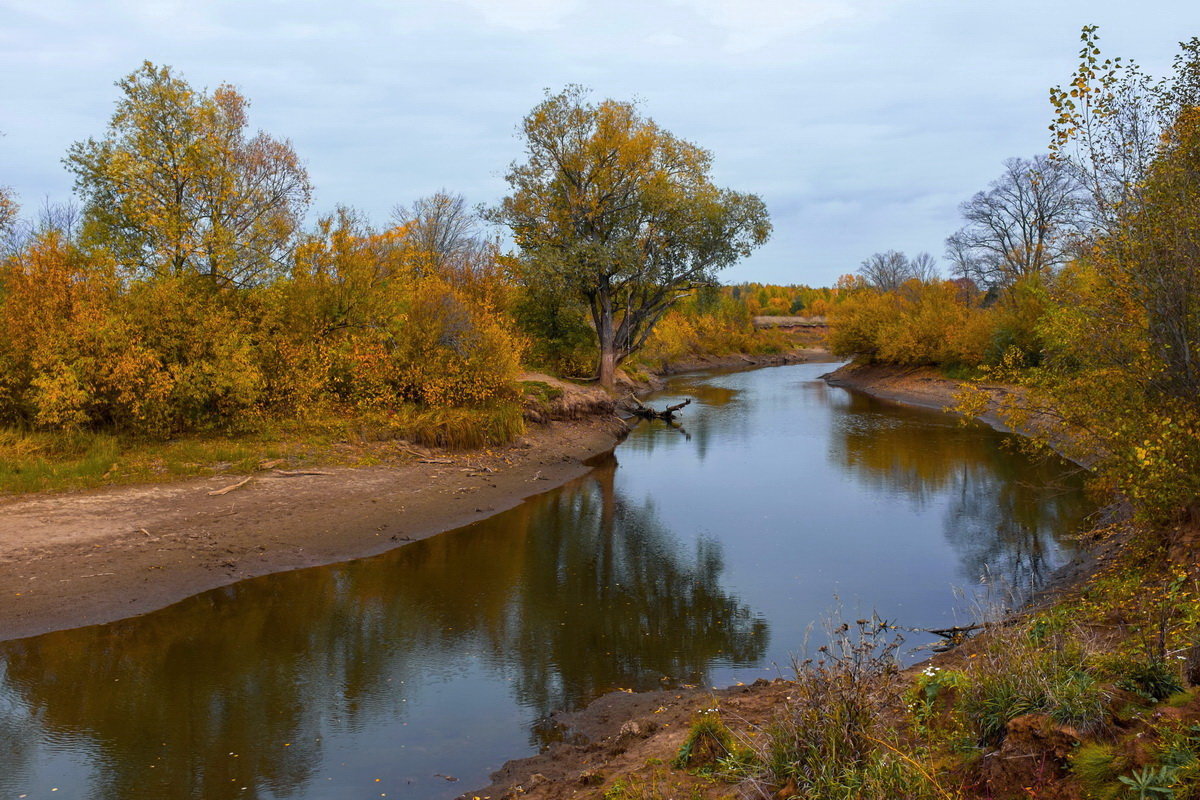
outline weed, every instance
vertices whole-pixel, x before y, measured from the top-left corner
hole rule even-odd
[[[688,735],[685,740],[672,764],[678,769],[701,769],[711,771],[721,759],[729,757],[734,751],[734,744],[732,734],[713,709],[701,713],[691,724]]]
[[[1118,780],[1129,788],[1138,800],[1153,800],[1163,798],[1173,798],[1175,793],[1172,784],[1174,780],[1176,769],[1165,765],[1161,765],[1157,767],[1148,767],[1135,771],[1129,776],[1119,776]]]

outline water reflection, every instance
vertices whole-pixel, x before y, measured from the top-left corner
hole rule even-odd
[[[1026,587],[1063,559],[1061,540],[1086,508],[1059,464],[1036,465],[1004,448],[1000,434],[937,414],[906,409],[826,387],[815,378],[828,367],[809,365],[675,380],[656,408],[693,397],[682,418],[691,440],[659,423],[640,426],[612,460],[579,481],[481,523],[361,562],[272,576],[214,591],[154,614],[118,623],[0,644],[0,794],[100,798],[291,798],[396,797],[443,800],[485,783],[488,771],[539,746],[546,732],[537,721],[556,708],[573,708],[612,688],[651,688],[674,682],[725,683],[776,674],[839,596],[848,611],[872,611],[907,625],[951,624],[952,584],[975,585],[984,574]]]
[[[1090,508],[1082,488],[1082,474],[1057,458],[1034,460],[1014,454],[1010,435],[980,435],[981,423],[964,424],[946,415],[880,401],[865,395],[850,392],[830,396],[833,424],[830,457],[837,467],[875,489],[920,509],[936,498],[944,501],[943,533],[960,560],[960,576],[969,583],[989,582],[1020,598],[1042,583],[1058,564],[1067,534],[1077,529]]]
[[[426,682],[453,676],[467,658],[479,659],[504,678],[485,691],[487,704],[521,703],[535,717],[581,704],[614,687],[657,688],[663,678],[699,682],[714,662],[746,664],[761,658],[768,641],[767,623],[719,586],[723,565],[720,545],[709,540],[686,552],[656,517],[652,505],[626,503],[613,492],[614,463],[608,463],[586,480],[455,534],[418,542],[385,556],[332,569],[309,570],[236,584],[139,619],[4,644],[0,652],[6,664],[0,732],[37,720],[46,737],[84,740],[97,751],[92,797],[224,798],[292,795],[316,777],[324,742],[387,721],[392,751],[420,745],[439,724],[429,713],[411,737],[405,730]],[[10,777],[27,756],[10,749],[3,755]]]

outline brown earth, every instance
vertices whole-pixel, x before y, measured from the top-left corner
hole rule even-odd
[[[858,364],[850,363],[824,376],[829,385],[857,390],[878,398],[908,405],[931,408],[958,414],[956,395],[966,386],[967,382],[946,378],[933,367],[907,367],[885,364]],[[1018,387],[997,383],[970,384],[988,395],[987,409],[975,418],[998,430],[1042,437],[1065,458],[1087,468],[1092,460],[1089,455],[1075,446],[1071,435],[1062,432],[1062,427],[1050,410],[1030,408],[1026,397]],[[1000,409],[1024,408],[1020,427],[1010,426]]]
[[[847,364],[824,377],[829,385],[853,389],[883,399],[910,405],[952,412],[955,403],[954,396],[959,389],[960,382],[947,379],[931,367],[900,367],[882,364],[867,365]],[[1002,422],[993,415],[986,415],[980,418],[989,424],[1005,429]],[[994,392],[1012,392],[1011,387],[987,387]]]
[[[618,783],[651,783],[660,780],[681,748],[696,717],[717,708],[722,721],[742,743],[752,745],[759,735],[759,723],[770,720],[794,684],[786,680],[762,681],[751,684],[711,690],[692,688],[636,693],[617,691],[604,695],[578,712],[552,714],[552,721],[562,728],[565,740],[530,758],[511,761],[491,776],[494,783],[484,789],[460,795],[460,800],[519,797],[552,800],[574,797],[602,797]],[[705,796],[715,790],[719,795],[730,793],[730,785],[716,784],[678,770],[670,770],[670,792],[629,793],[638,797]]]
[[[484,518],[588,472],[588,460],[611,451],[628,430],[613,414],[613,402],[599,390],[578,388],[541,375],[528,377],[562,388],[565,394],[528,412],[544,422],[530,425],[527,435],[508,447],[464,453],[427,452],[415,447],[402,463],[372,468],[263,469],[224,495],[211,493],[239,484],[245,476],[227,475],[169,483],[0,499],[0,640],[115,620],[153,611],[200,592],[256,576],[373,555]]]

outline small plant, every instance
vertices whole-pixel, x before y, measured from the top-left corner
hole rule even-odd
[[[1130,788],[1131,794],[1139,800],[1153,800],[1163,798],[1173,798],[1175,794],[1173,786],[1176,768],[1160,764],[1157,768],[1149,767],[1134,771],[1130,776],[1120,776],[1118,780]]]
[[[949,690],[959,690],[968,685],[969,680],[966,674],[957,670],[949,670],[930,665],[920,672],[906,695],[907,706],[919,724],[927,723],[935,714],[939,698],[944,698]]]
[[[1117,681],[1118,687],[1132,692],[1150,701],[1157,702],[1165,699],[1183,690],[1183,684],[1175,669],[1165,659],[1155,658],[1146,658],[1126,662],[1122,665],[1123,677]]]
[[[1100,743],[1088,743],[1080,746],[1069,761],[1071,771],[1087,791],[1088,795],[1100,798],[1109,798],[1114,796],[1121,786],[1116,782],[1119,775],[1126,766],[1118,756],[1111,745]]]
[[[694,720],[690,728],[689,733],[672,764],[679,769],[693,769],[712,770],[722,760],[732,755],[735,750],[732,734],[720,719],[716,709],[706,709]]]
[[[521,381],[520,386],[523,393],[542,403],[548,403],[562,396],[564,392],[561,388],[553,386],[543,381]]]
[[[1011,672],[984,676],[964,695],[963,710],[980,743],[986,746],[994,746],[1002,740],[1009,721],[1025,714],[1046,710],[1049,704],[1041,687],[1034,684],[1019,673]]]

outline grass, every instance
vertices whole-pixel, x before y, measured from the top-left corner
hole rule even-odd
[[[23,494],[164,481],[196,476],[247,473],[256,470],[262,462],[283,459],[291,466],[318,464],[360,466],[394,462],[411,456],[410,445],[458,450],[474,449],[505,444],[524,432],[523,412],[519,406],[511,402],[490,407],[434,409],[407,406],[385,412],[359,412],[328,410],[297,420],[265,420],[244,431],[196,433],[163,439],[124,436],[102,431],[43,432],[0,429],[0,494]]]

